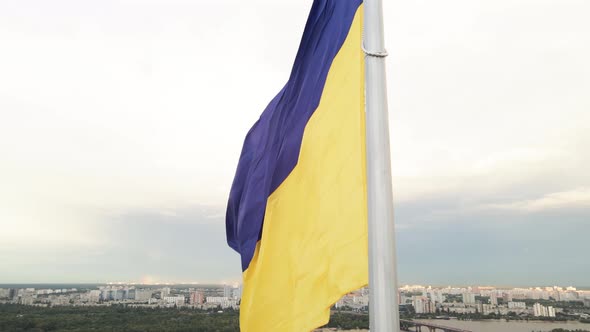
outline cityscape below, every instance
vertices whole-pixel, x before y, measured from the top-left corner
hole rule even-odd
[[[518,288],[481,286],[457,287],[438,287],[415,285],[406,285],[399,288],[398,295],[401,319],[455,319],[474,320],[489,319],[563,321],[590,323],[590,290],[559,286]],[[0,285],[0,305],[11,305],[35,307],[101,307],[122,306],[128,308],[161,308],[221,312],[225,310],[238,311],[242,294],[242,284],[234,284],[208,285],[204,284],[182,285],[166,284],[162,285],[118,284],[40,285]],[[343,296],[333,307],[333,312],[349,312],[357,315],[368,313],[370,296],[368,288],[363,288]]]

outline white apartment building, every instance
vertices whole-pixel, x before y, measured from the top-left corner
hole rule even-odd
[[[424,313],[431,313],[435,312],[436,309],[434,303],[424,296],[414,296],[413,299],[412,304],[417,314]]]
[[[466,304],[475,304],[476,302],[475,298],[475,294],[470,292],[466,292],[462,294],[463,303]]]
[[[490,294],[490,304],[493,306],[497,306],[498,304],[498,300],[497,293],[494,291],[493,290]]]
[[[497,313],[497,310],[494,308],[496,307],[495,305],[487,304],[482,304],[482,312],[484,315],[488,315],[493,313]]]
[[[551,306],[547,307],[542,305],[539,303],[535,303],[533,306],[533,313],[535,317],[554,317],[556,316],[555,309]]]
[[[227,297],[206,297],[206,302],[209,304],[216,304],[222,307],[223,308],[230,308],[228,307],[236,308],[238,307],[237,302],[238,301],[230,299]]]
[[[135,292],[135,300],[138,301],[148,301],[152,298],[153,292],[152,290],[148,289],[136,289]]]
[[[446,299],[446,298],[441,290],[429,290],[427,295],[428,295],[432,302],[437,303],[443,303]]]
[[[526,303],[524,302],[514,302],[510,301],[512,302],[508,302],[508,308],[511,309],[526,309]]]
[[[176,306],[180,306],[184,305],[185,301],[185,300],[184,296],[171,296],[167,297],[164,297],[163,299],[165,303],[170,304],[175,304]]]

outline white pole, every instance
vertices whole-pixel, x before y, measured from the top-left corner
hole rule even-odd
[[[399,317],[396,266],[395,237],[393,215],[393,203],[388,118],[387,96],[385,66],[385,58],[386,54],[384,46],[382,0],[364,0],[364,28],[363,47],[365,51],[365,73],[367,169],[368,208],[369,236],[369,276],[370,298],[370,328],[372,332],[386,332],[399,331]]]

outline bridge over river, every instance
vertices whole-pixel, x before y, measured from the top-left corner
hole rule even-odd
[[[436,324],[420,322],[416,321],[404,320],[400,320],[401,331],[429,332],[434,332],[438,331],[447,332],[472,332],[472,331],[451,327],[444,326]]]

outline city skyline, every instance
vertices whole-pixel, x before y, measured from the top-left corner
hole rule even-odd
[[[239,309],[243,288],[242,284],[228,285],[156,285],[111,284],[107,285],[82,285],[77,288],[72,285],[42,285],[38,287],[15,286],[11,287],[0,287],[0,303],[49,306],[62,305],[101,305],[105,302],[126,302],[142,306],[161,307],[172,307],[189,305],[208,305],[211,309],[219,305],[223,308]],[[590,307],[590,290],[556,286],[520,288],[480,286],[466,287],[437,287],[418,285],[405,285],[398,288],[397,292],[403,305],[411,304],[416,314],[442,312],[451,312],[467,314],[477,313],[507,315],[511,311],[532,314],[536,317],[555,317],[557,312],[561,313],[563,309],[553,310],[553,306],[548,306],[543,304],[554,303],[559,308],[577,307],[586,318],[590,317],[584,308]],[[335,308],[346,306],[364,311],[368,309],[370,293],[370,288],[364,287],[347,293],[335,303]]]
[[[245,133],[287,79],[311,2],[255,0],[246,3],[234,0],[210,2],[177,0],[80,2],[60,0],[52,2],[0,3],[0,115],[0,283],[56,282],[161,281],[238,282],[241,278],[239,256],[226,245],[224,223],[225,205]],[[527,285],[555,285],[590,286],[590,266],[584,258],[590,250],[590,153],[589,110],[590,70],[590,22],[586,18],[590,3],[578,1],[503,0],[486,3],[458,0],[443,2],[385,2],[389,89],[394,198],[399,263],[398,272],[401,283]]]
[[[125,328],[142,325],[144,329],[156,325],[163,330],[163,321],[169,321],[178,329],[178,316],[181,315],[186,326],[194,329],[196,325],[204,325],[203,314],[207,316],[210,325],[212,317],[218,316],[226,322],[216,321],[213,327],[217,330],[223,324],[228,324],[228,318],[234,319],[232,330],[237,330],[243,292],[242,285],[160,285],[156,286],[118,284],[114,285],[43,285],[36,287],[0,285],[0,304],[8,313],[3,312],[3,328],[14,329],[22,325],[21,321],[11,319],[15,312],[35,313],[36,319],[28,325],[46,326],[51,317],[59,314],[60,319],[53,326],[75,325],[90,330],[99,325],[103,328],[125,324]],[[516,322],[521,331],[547,331],[565,327],[581,327],[590,322],[590,290],[556,286],[528,288],[473,287],[436,287],[417,285],[406,285],[398,288],[400,322],[403,331],[412,325],[432,326],[448,331],[479,331],[479,327],[495,328],[494,330],[511,330]],[[332,305],[328,328],[349,329],[368,329],[371,298],[371,289],[364,287],[347,293]],[[312,302],[317,294],[312,292],[305,300]],[[100,320],[86,318],[101,313]],[[161,319],[164,314],[173,319]],[[343,326],[343,320],[352,320]],[[185,322],[189,317],[193,317],[190,322]],[[148,321],[152,316],[158,319]],[[117,319],[112,322],[113,314]],[[81,315],[84,319],[75,319]]]
[[[0,283],[0,288],[26,288],[29,286],[38,286],[34,288],[58,288],[77,285],[88,286],[110,286],[115,287],[122,286],[145,287],[155,287],[159,286],[166,287],[185,287],[226,286],[237,287],[243,284],[241,281],[235,282],[222,282],[214,283],[192,282],[155,282],[151,283],[128,281],[117,281],[115,282],[98,282],[76,283]],[[435,289],[485,289],[512,290],[530,290],[550,288],[556,288],[564,290],[573,289],[585,292],[590,292],[590,286],[583,286],[559,284],[549,285],[501,285],[479,284],[474,283],[470,284],[423,284],[401,283],[398,288],[400,290],[417,289],[416,288],[426,289],[430,288]],[[367,286],[362,288],[368,288]]]

